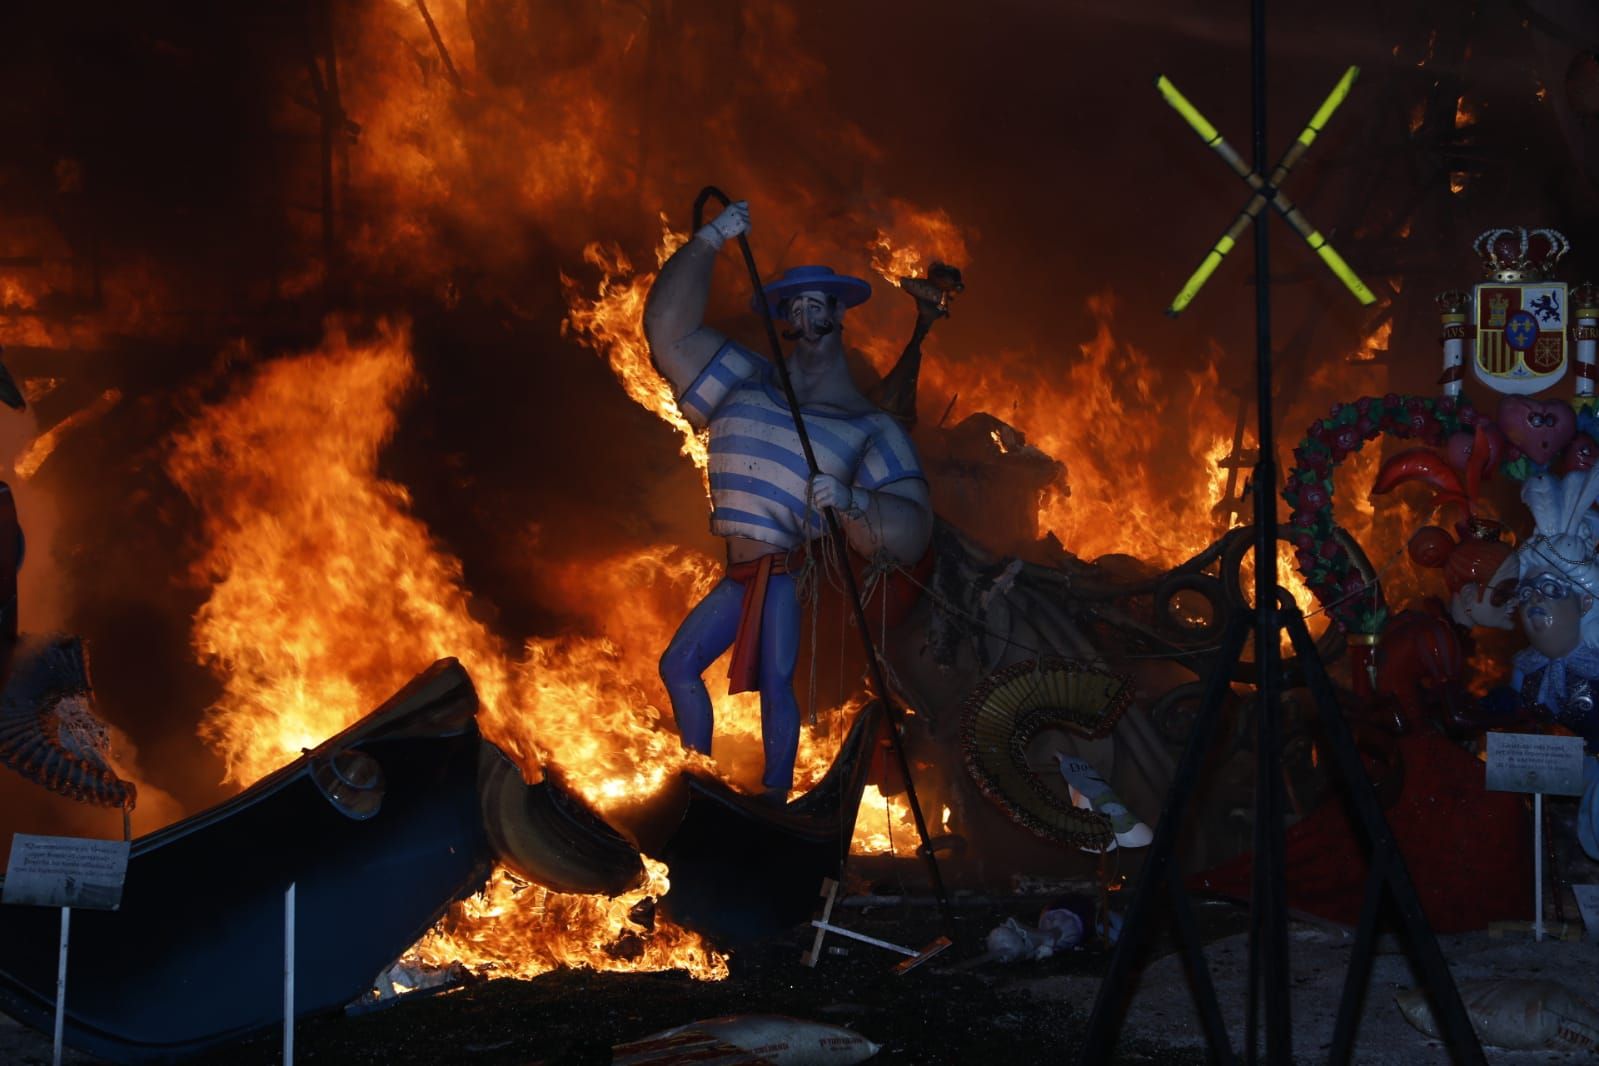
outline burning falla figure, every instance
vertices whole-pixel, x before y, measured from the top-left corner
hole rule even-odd
[[[870,297],[869,283],[820,266],[795,267],[762,290],[755,310],[787,324],[784,336],[794,344],[786,365],[820,472],[811,474],[775,365],[703,323],[714,261],[722,245],[749,228],[748,205],[739,201],[726,209],[665,262],[648,298],[643,324],[656,366],[673,385],[682,414],[697,428],[708,428],[711,529],[727,541],[727,576],[690,612],[661,658],[660,668],[686,749],[711,753],[714,714],[701,674],[732,645],[731,692],[760,691],[767,797],[782,801],[791,787],[801,718],[792,685],[798,650],[801,607],[794,577],[811,542],[824,532],[823,510],[833,508],[853,552],[876,561],[908,565],[923,555],[933,528],[929,492],[916,452],[901,426],[858,391],[848,373],[842,341],[843,312]]]

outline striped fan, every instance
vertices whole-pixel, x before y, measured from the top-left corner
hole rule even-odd
[[[1088,848],[1108,847],[1114,838],[1108,817],[1073,806],[1068,799],[1047,787],[1027,765],[1027,746],[1045,729],[1062,728],[1093,740],[1108,734],[1130,702],[1132,689],[1129,678],[1071,660],[1049,658],[1024,661],[990,675],[972,691],[963,708],[962,735],[966,768],[986,797],[1015,821],[1042,837]]]
[[[108,764],[109,738],[105,727],[93,713],[93,697],[84,649],[78,638],[54,638],[42,647],[25,639],[15,650],[11,674],[0,697],[0,763],[47,789],[79,801],[114,808],[132,809],[137,795],[133,783],[121,780]]]

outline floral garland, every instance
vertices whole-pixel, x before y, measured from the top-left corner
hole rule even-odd
[[[1329,615],[1350,633],[1377,634],[1386,619],[1387,609],[1378,590],[1375,595],[1361,595],[1367,586],[1348,551],[1335,539],[1332,506],[1334,469],[1347,457],[1360,451],[1366,443],[1388,432],[1405,439],[1417,438],[1429,445],[1437,445],[1453,433],[1471,429],[1483,417],[1469,404],[1452,398],[1389,394],[1382,397],[1367,397],[1333,406],[1329,416],[1313,423],[1294,452],[1296,465],[1288,475],[1283,495],[1291,510],[1288,535],[1295,547],[1297,567]]]

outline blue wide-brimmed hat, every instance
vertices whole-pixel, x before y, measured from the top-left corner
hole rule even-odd
[[[871,296],[871,286],[867,281],[853,276],[837,274],[833,269],[823,266],[808,265],[795,267],[785,271],[781,277],[765,286],[760,296],[753,301],[753,308],[759,312],[763,310],[771,318],[781,318],[779,307],[783,301],[802,292],[819,291],[836,297],[845,308],[854,307],[866,301]]]

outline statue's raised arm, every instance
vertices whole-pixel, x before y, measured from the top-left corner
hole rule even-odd
[[[656,367],[672,385],[680,398],[693,384],[726,341],[725,335],[704,325],[714,261],[723,244],[748,231],[750,223],[747,202],[739,201],[727,207],[664,263],[647,299],[643,320],[644,330]]]

